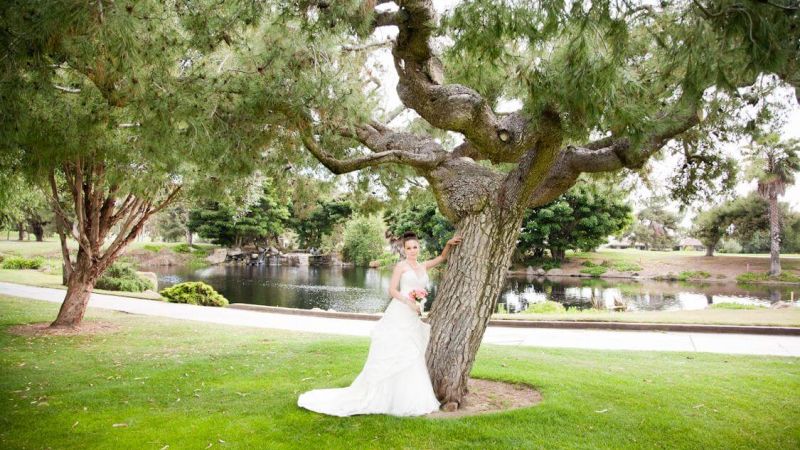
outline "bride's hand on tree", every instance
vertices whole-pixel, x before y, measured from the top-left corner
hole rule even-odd
[[[455,236],[447,241],[446,246],[452,246],[450,247],[457,245],[461,242],[461,237],[456,235],[457,236]]]

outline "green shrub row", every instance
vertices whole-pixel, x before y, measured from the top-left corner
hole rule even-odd
[[[2,260],[2,269],[12,269],[16,270],[29,269],[39,269],[44,263],[44,258],[40,257],[31,258],[27,258],[15,256],[10,256]]]

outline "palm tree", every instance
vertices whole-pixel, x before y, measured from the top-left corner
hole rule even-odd
[[[751,143],[749,158],[752,164],[753,176],[757,181],[759,194],[769,202],[770,241],[770,276],[778,276],[781,272],[779,256],[780,250],[780,237],[781,225],[780,210],[778,206],[778,197],[784,194],[787,185],[791,186],[795,181],[795,174],[800,168],[800,158],[798,154],[800,150],[800,140],[795,138],[788,140],[781,140],[779,135],[774,132],[756,137]]]

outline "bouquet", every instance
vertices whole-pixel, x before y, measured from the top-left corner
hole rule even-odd
[[[426,302],[428,293],[426,289],[414,289],[408,294],[409,298],[413,301],[418,302],[420,309],[420,314],[424,310],[424,306]]]

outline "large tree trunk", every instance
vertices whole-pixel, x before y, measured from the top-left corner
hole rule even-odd
[[[565,249],[561,248],[555,248],[551,247],[550,250],[551,255],[553,259],[559,261],[563,261],[565,258]]]
[[[780,255],[780,213],[778,203],[778,198],[776,194],[771,194],[769,197],[769,210],[770,232],[770,267],[769,276],[777,276],[781,274]]]
[[[705,256],[712,257],[714,256],[714,245],[707,245],[706,247],[706,251]]]
[[[44,233],[44,225],[47,223],[35,218],[29,218],[28,223],[36,239],[36,241],[41,242],[43,241]]]
[[[193,232],[187,229],[186,234],[187,242],[190,247],[193,243]]]
[[[467,391],[467,380],[487,325],[503,286],[522,220],[521,214],[516,217],[502,216],[498,211],[489,211],[487,207],[482,213],[467,217],[458,224],[458,233],[462,238],[461,244],[454,249],[437,291],[439,292],[430,314],[431,335],[426,357],[429,371],[435,393],[446,409],[455,409],[462,403]]]
[[[79,249],[75,266],[71,273],[67,283],[68,289],[63,303],[56,319],[50,325],[50,327],[67,327],[74,328],[78,327],[82,320],[92,291],[99,275],[98,268],[93,266],[87,254]]]
[[[17,240],[23,241],[24,239],[24,234],[25,230],[24,226],[24,222],[18,222],[18,233],[19,239]]]

